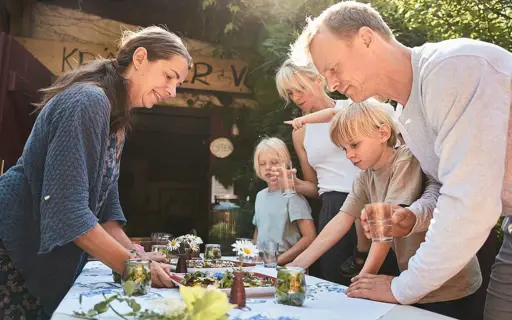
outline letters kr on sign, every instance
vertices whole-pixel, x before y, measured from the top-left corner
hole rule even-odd
[[[99,56],[106,58],[111,58],[115,57],[115,49],[94,44],[90,44],[63,42],[18,37],[17,40],[54,74],[58,75],[62,73],[73,69],[82,64]],[[194,65],[183,85],[184,88],[243,93],[251,93],[245,84],[248,68],[247,63],[242,61],[234,60],[215,59],[208,57],[193,57],[194,61]]]

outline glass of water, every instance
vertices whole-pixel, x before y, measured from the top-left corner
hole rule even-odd
[[[279,172],[278,181],[281,193],[284,197],[292,197],[296,192],[294,182],[295,175],[292,170],[293,166],[291,161],[281,161],[280,167],[278,168]]]
[[[373,203],[365,206],[365,210],[372,240],[372,242],[390,242],[393,240],[392,231],[392,222],[391,218],[393,209],[391,204],[387,203]]]
[[[271,241],[267,241],[260,244],[260,256],[263,261],[263,266],[269,268],[275,268],[277,267],[277,263],[279,250],[279,244],[275,242]]]

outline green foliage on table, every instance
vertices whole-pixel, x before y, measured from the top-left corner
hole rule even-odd
[[[91,309],[86,312],[82,311],[79,312],[75,311],[74,314],[77,317],[89,319],[94,319],[94,317],[106,312],[110,309],[119,316],[124,319],[129,316],[135,316],[141,310],[141,306],[133,298],[125,298],[115,295],[108,297],[103,294],[104,300],[98,303]],[[132,312],[125,314],[121,314],[110,305],[113,301],[123,302],[128,304],[132,310]],[[80,306],[82,303],[82,294],[79,298]]]
[[[222,289],[231,288],[233,284],[234,280],[234,276],[233,271],[227,270],[223,273],[222,278],[218,279],[211,273],[199,271],[197,271],[194,273],[185,275],[181,282],[184,286],[193,287],[201,287],[205,288],[211,285],[217,286]],[[244,281],[244,287],[248,288],[253,287],[272,287],[274,284],[270,278],[261,278],[257,276],[250,272],[244,272],[243,283]]]
[[[172,303],[161,312],[157,312],[150,310],[141,311],[141,306],[133,298],[125,298],[115,295],[108,297],[104,296],[104,301],[98,303],[90,310],[86,312],[73,312],[76,317],[91,319],[101,314],[106,312],[110,309],[122,319],[129,319],[127,318],[142,320],[227,320],[229,311],[236,306],[229,303],[226,293],[216,290],[206,290],[202,288],[192,288],[181,286],[180,292],[183,302]],[[115,301],[125,303],[132,309],[130,313],[122,314],[112,307],[111,303]],[[82,296],[80,296],[80,305],[82,302]],[[161,302],[165,302],[164,298]]]

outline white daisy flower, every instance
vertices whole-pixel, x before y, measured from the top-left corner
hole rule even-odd
[[[236,255],[241,255],[245,257],[256,257],[259,255],[259,251],[257,247],[251,242],[246,240],[239,240],[232,244],[232,245],[234,249],[232,250],[238,254]]]
[[[171,250],[175,250],[179,249],[179,248],[181,244],[181,242],[177,239],[176,238],[169,241],[168,246]]]
[[[195,235],[194,241],[197,245],[198,243],[198,245],[203,243],[202,239],[200,237],[196,236]]]
[[[192,242],[191,244],[190,242],[190,246],[191,250],[195,252],[199,251],[199,247],[196,243]]]

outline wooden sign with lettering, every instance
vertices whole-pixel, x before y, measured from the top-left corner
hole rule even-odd
[[[75,68],[81,64],[97,57],[110,58],[114,57],[116,52],[114,48],[93,44],[89,44],[53,41],[19,37],[15,38],[42,63],[51,71],[57,75]],[[244,83],[248,72],[248,67],[246,63],[236,60],[231,60],[217,59],[199,56],[193,57],[194,61],[194,65],[183,85],[184,88],[243,93],[251,93]]]

